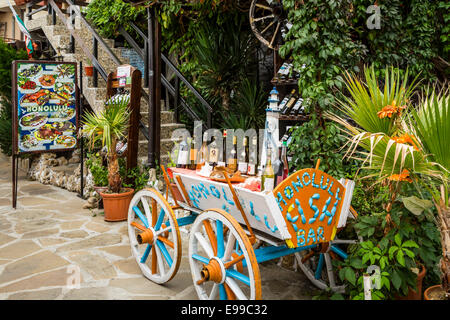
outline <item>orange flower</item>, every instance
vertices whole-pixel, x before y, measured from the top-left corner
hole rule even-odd
[[[414,141],[413,137],[406,133],[398,137],[392,137],[391,139],[398,143],[404,144],[408,144],[412,146],[413,146],[416,151],[419,151],[419,149]]]
[[[409,172],[407,169],[403,169],[402,173],[400,174],[394,174],[388,177],[389,180],[394,181],[403,181],[412,182],[412,180],[409,176]]]
[[[406,105],[402,106],[396,106],[396,102],[394,99],[391,105],[384,106],[382,110],[377,113],[377,116],[381,119],[387,117],[391,118],[394,114],[400,115],[402,110],[406,108]]]

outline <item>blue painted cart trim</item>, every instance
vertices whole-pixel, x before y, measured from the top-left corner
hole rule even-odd
[[[144,253],[140,261],[141,263],[145,263],[147,259],[151,249],[152,245],[148,244]]]
[[[249,286],[250,286],[250,281],[249,277],[246,276],[235,270],[229,269],[227,269],[226,272],[226,276],[229,277],[236,279],[240,281]]]
[[[324,254],[320,252],[318,264],[315,273],[315,279],[319,280],[321,277],[323,267],[324,263]]]
[[[169,266],[170,267],[171,267],[173,262],[165,246],[161,241],[157,240],[156,243],[158,247],[161,251]]]
[[[139,218],[142,222],[146,228],[149,228],[149,225],[147,220],[145,216],[136,205],[135,207],[134,205],[133,210],[135,213]]]
[[[344,259],[347,259],[348,258],[348,254],[346,253],[338,247],[334,245],[331,246],[331,251],[335,252],[337,254]]]
[[[198,215],[192,215],[188,216],[177,219],[177,223],[179,227],[192,224],[195,220],[197,216]],[[167,227],[170,226],[170,221],[167,221],[166,225]],[[169,231],[171,231],[170,229]]]
[[[316,244],[295,248],[289,248],[285,245],[281,246],[271,246],[259,248],[254,251],[256,256],[257,262],[259,263],[267,261],[278,258],[298,252],[311,249],[317,246]],[[243,261],[244,268],[246,265],[246,261]]]

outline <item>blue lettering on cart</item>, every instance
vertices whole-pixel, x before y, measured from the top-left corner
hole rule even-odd
[[[196,208],[199,208],[199,201],[196,197],[194,193],[193,193],[191,189],[188,194],[189,194],[189,197],[193,204]]]
[[[220,199],[220,193],[214,185],[210,185],[210,190],[212,195],[217,198]]]
[[[338,187],[335,195],[335,199],[339,200],[338,201],[342,199],[340,198],[339,197],[340,188]]]
[[[229,204],[234,206],[235,205],[233,201],[229,200],[226,195],[225,189],[226,188],[222,187],[222,191],[223,191],[224,198]]]
[[[289,186],[286,186],[284,190],[284,193],[288,200],[292,198],[294,194],[294,193],[293,189]]]
[[[264,218],[265,224],[268,229],[274,233],[278,230],[277,226],[275,225],[274,224],[273,228],[271,228],[268,222],[268,218],[266,214],[265,213]]]
[[[281,211],[283,211],[283,209],[280,204],[282,201],[286,206],[287,204],[282,195],[279,191],[277,194],[277,198],[276,200]]]
[[[256,215],[256,213],[254,211],[254,206],[252,201],[250,201],[250,214],[255,217],[255,218],[257,221],[261,221],[260,217]]]
[[[298,246],[302,246],[305,245],[305,230],[301,229],[297,232],[297,244]]]
[[[311,178],[308,172],[304,172],[303,176],[302,174],[302,179],[304,186],[308,186],[311,182]],[[306,184],[305,180],[305,176],[308,176],[309,180]]]
[[[321,226],[319,226],[317,230],[317,240],[318,242],[320,238],[321,239],[324,241],[325,241],[324,234],[323,236],[324,230],[325,229]]]
[[[314,171],[312,178],[312,186],[316,188],[319,188],[319,185],[315,184],[315,181],[314,183],[316,173]]]
[[[327,192],[328,190],[328,192],[331,196],[335,196],[334,195],[331,191],[331,187],[333,186],[334,181],[331,181],[330,187],[329,185]]]
[[[286,215],[287,220],[290,221],[293,228],[296,233],[298,229],[298,228],[296,224],[294,223],[298,220],[299,216],[297,216],[293,218],[291,216],[289,212]],[[291,205],[294,206],[294,204]]]
[[[195,185],[192,185],[191,188],[192,190],[196,192],[197,193],[194,193],[197,198],[201,198],[201,196],[202,198],[201,193]]]
[[[205,198],[206,200],[209,194],[209,192],[203,183],[200,183],[198,187],[199,191],[202,192],[202,193]]]
[[[316,200],[320,198],[320,194],[316,193],[309,199],[309,204],[310,208],[314,211],[314,215],[313,217],[309,219],[309,224],[310,224],[314,223],[318,216],[320,211],[319,210],[313,203],[313,200]]]
[[[316,239],[315,232],[313,228],[310,228],[308,232],[307,241],[305,241],[309,244],[310,243],[310,239],[312,240],[311,242],[314,243],[316,243]]]
[[[327,178],[327,180],[326,185],[323,185],[323,181],[324,177],[323,174],[321,178],[320,185],[321,189],[326,190],[327,186],[328,188],[329,178]]]
[[[301,217],[301,220],[303,224],[306,224],[306,219],[302,208],[299,200],[297,199],[295,199],[295,204],[297,205],[298,211]]]
[[[300,178],[301,177],[297,176],[297,183],[296,181],[292,181],[292,185],[294,188],[297,193],[300,190],[297,187],[303,188],[303,186],[300,180]]]
[[[331,213],[328,209],[328,207],[331,202],[331,197],[329,197],[326,202],[322,210],[322,213],[319,219],[321,221],[323,221],[325,217],[326,216],[330,217],[329,218],[327,222],[328,225],[330,225],[332,221],[337,209],[337,205],[339,201],[340,200],[336,200],[331,211]]]
[[[224,204],[222,205],[222,209],[228,213],[230,213],[230,211],[228,207]]]

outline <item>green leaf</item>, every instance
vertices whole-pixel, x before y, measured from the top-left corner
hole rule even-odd
[[[419,215],[425,210],[429,209],[433,207],[433,205],[432,201],[424,199],[421,199],[415,196],[411,196],[409,197],[404,197],[403,196],[402,201],[404,205],[409,211],[415,215]]]
[[[393,258],[393,254],[396,253],[394,252],[398,250],[398,247],[394,246],[393,246],[391,247],[390,247],[388,252],[390,260],[391,259]]]
[[[402,247],[410,247],[419,248],[419,247],[415,241],[411,240],[409,240],[405,241],[402,245]]]
[[[364,266],[361,259],[357,258],[353,258],[351,261],[350,265],[354,268],[356,269],[360,269],[364,268]]]
[[[397,256],[397,261],[398,261],[400,265],[405,266],[405,262],[404,255],[403,251],[399,249],[397,252],[396,258]]]
[[[345,279],[346,279],[353,285],[355,285],[356,281],[356,275],[353,269],[350,268],[346,268],[345,275]]]
[[[391,275],[391,281],[394,286],[397,290],[400,288],[402,282],[401,278],[396,270],[394,270]]]
[[[395,243],[400,247],[401,245],[401,238],[402,240],[400,233],[397,233],[394,238]]]

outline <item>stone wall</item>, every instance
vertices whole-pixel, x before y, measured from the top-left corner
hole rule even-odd
[[[123,58],[129,59],[129,64],[141,71],[142,77],[143,79],[144,75],[145,66],[144,62],[134,49],[128,48],[124,48],[120,49],[122,50],[121,54]]]

